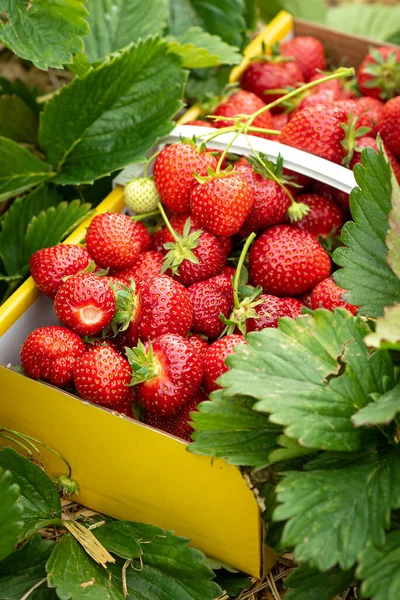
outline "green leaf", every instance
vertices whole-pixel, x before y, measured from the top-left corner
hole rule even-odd
[[[229,82],[230,67],[222,66],[215,69],[209,69],[191,70],[189,78],[185,90],[185,96],[195,102],[212,102],[216,107],[215,100],[215,96],[223,96],[226,87]]]
[[[141,543],[140,539],[135,534],[135,530],[130,522],[118,521],[114,521],[106,524],[93,530],[93,532],[96,537],[105,548],[114,554],[124,559],[137,558],[142,555]]]
[[[379,547],[371,546],[364,551],[361,555],[357,571],[357,575],[364,580],[361,586],[362,597],[367,597],[373,600],[397,600],[400,596],[400,531],[394,531],[388,535],[383,546]]]
[[[299,445],[296,440],[294,440],[284,435],[280,435],[277,440],[277,444],[281,446],[270,453],[268,458],[269,464],[273,464],[277,462],[291,460],[295,458],[314,453],[312,449]]]
[[[178,56],[168,53],[168,44],[157,38],[150,38],[125,51],[108,62],[89,72],[83,78],[77,78],[65,87],[46,104],[41,120],[39,137],[41,146],[47,153],[49,160],[59,172],[57,182],[63,184],[91,183],[96,179],[123,167],[130,163],[144,161],[146,153],[158,138],[165,136],[174,127],[171,119],[181,106],[182,90],[187,74],[181,69]]]
[[[322,0],[307,0],[307,3],[302,0],[258,0],[258,4],[262,18],[267,22],[276,16],[281,10],[285,10],[291,13],[296,18],[300,18],[319,23],[324,23],[326,18],[327,10],[326,3]]]
[[[13,141],[4,137],[0,137],[0,153],[1,157],[0,166],[0,202],[6,200],[34,187],[52,176],[50,172],[51,167],[32,154],[27,150]]]
[[[170,35],[179,36],[183,34],[191,27],[196,26],[200,26],[207,32],[221,37],[227,44],[241,48],[245,38],[246,23],[245,18],[246,8],[244,0],[219,0],[217,4],[214,0],[169,0],[168,27]]]
[[[365,343],[369,346],[377,348],[387,348],[400,350],[400,304],[396,304],[393,306],[385,307],[383,316],[378,318],[375,323],[375,331],[366,336]]]
[[[39,105],[36,101],[36,97],[40,94],[39,90],[36,88],[30,88],[22,81],[18,79],[12,82],[0,76],[0,95],[11,95],[16,96],[22,100],[31,110],[34,114],[39,115],[41,109]]]
[[[63,536],[53,551],[47,562],[46,568],[49,587],[55,588],[59,600],[123,600],[122,585],[115,577],[111,578],[109,571],[93,561],[81,546],[71,535],[67,534]]]
[[[187,68],[200,68],[211,67],[223,64],[240,64],[242,57],[238,48],[228,45],[217,36],[209,34],[198,27],[192,27],[183,34],[174,40],[169,41],[170,51],[181,55],[183,60],[183,66]]]
[[[380,396],[373,402],[369,404],[354,415],[353,414],[352,421],[355,427],[366,425],[379,424],[387,424],[391,422],[400,411],[400,384],[395,387],[395,388]]]
[[[392,188],[391,199],[391,204],[392,208],[388,216],[389,230],[386,236],[386,245],[388,249],[387,262],[396,275],[400,278],[400,188],[396,178],[392,170],[391,177],[391,184]]]
[[[5,600],[20,600],[30,589],[41,581],[46,578],[46,574],[45,565],[55,545],[53,541],[43,541],[38,533],[15,552],[0,562],[0,597]],[[43,589],[47,588],[46,582],[43,582]],[[28,598],[36,598],[36,595],[32,594]]]
[[[361,307],[358,313],[375,317],[382,316],[384,307],[400,301],[400,280],[386,262],[388,251],[385,240],[388,229],[388,214],[391,208],[391,171],[381,151],[378,156],[372,149],[368,148],[362,152],[363,166],[357,165],[354,169],[355,178],[359,187],[353,190],[350,197],[350,207],[354,222],[347,222],[342,230],[341,237],[346,247],[336,249],[332,258],[341,268],[332,275],[339,287],[349,291],[345,296],[347,301]]]
[[[197,411],[191,415],[194,424],[195,432],[192,437],[195,441],[188,446],[189,451],[202,455],[222,457],[232,464],[259,468],[268,464],[268,455],[271,449],[275,446],[280,430],[270,423],[265,415],[256,413],[252,408],[254,404],[254,399],[243,396],[236,396],[232,398],[225,398],[220,390],[211,394],[211,400],[200,404]]]
[[[0,466],[4,469],[11,470],[15,483],[20,487],[20,501],[24,510],[22,517],[25,536],[30,536],[41,528],[53,524],[59,524],[61,517],[61,508],[60,499],[52,482],[42,469],[34,463],[18,454],[12,448],[5,448],[0,451]]]
[[[5,471],[0,466],[0,561],[12,552],[17,541],[20,537],[23,531],[23,523],[21,517],[23,511],[23,507],[19,500],[19,489],[18,485],[14,483],[11,471]]]
[[[90,63],[102,59],[109,54],[150,35],[162,34],[167,20],[167,0],[151,0],[151,11],[148,0],[87,0],[86,7],[89,13],[88,21],[91,31],[84,41],[85,53]]]
[[[335,568],[323,573],[306,565],[303,565],[294,570],[285,581],[285,587],[290,588],[294,588],[285,596],[285,600],[331,600],[338,594],[343,591],[353,583],[354,576],[352,571],[343,572],[340,568]]]
[[[343,4],[339,6],[331,7],[327,12],[326,25],[345,33],[356,34],[378,40],[386,40],[398,32],[400,19],[400,7],[396,6],[385,6],[381,4],[369,5],[368,4]]]
[[[2,12],[5,17],[0,25],[0,40],[16,54],[25,59],[32,61],[35,66],[45,70],[49,67],[62,68],[65,63],[71,62],[72,54],[82,51],[83,45],[81,38],[89,32],[89,27],[86,21],[87,11],[83,5],[86,0],[43,0],[31,2],[27,0],[3,0],[1,6]]]
[[[19,96],[12,96],[4,95],[0,97],[0,136],[11,139],[20,143],[35,144],[37,139],[38,121],[36,116]]]
[[[385,530],[389,526],[391,509],[400,508],[400,455],[398,449],[380,456],[371,453],[363,458],[358,456],[340,466],[334,463],[330,469],[326,463],[324,470],[318,469],[308,471],[283,473],[283,480],[278,484],[277,491],[279,505],[272,516],[275,521],[286,520],[281,541],[283,547],[295,547],[295,561],[307,563],[323,571],[331,568],[337,564],[344,570],[351,568],[368,543],[383,544],[385,540]]]
[[[217,570],[215,581],[224,592],[230,597],[235,598],[239,597],[240,593],[244,590],[251,587],[252,583],[250,578],[242,573],[238,572],[230,572],[224,569]]]
[[[311,314],[303,315],[295,320],[284,318],[280,320],[278,329],[265,329],[247,336],[248,345],[236,348],[234,353],[227,358],[227,365],[232,368],[218,380],[225,388],[224,397],[246,394],[256,399],[254,410],[270,413],[269,418],[271,422],[286,426],[285,433],[288,437],[295,438],[303,447],[333,450],[351,451],[359,448],[361,433],[352,426],[351,416],[370,401],[369,395],[374,392],[383,393],[393,379],[393,367],[386,351],[376,352],[370,356],[362,339],[369,330],[362,321],[343,309],[336,309],[333,313],[320,309]],[[388,377],[388,382],[384,384],[383,377]]]
[[[153,526],[140,523],[125,522],[126,526],[131,528],[131,534],[140,544],[143,553],[140,560],[134,560],[126,572],[129,597],[136,600],[143,600],[149,598],[153,600],[211,600],[219,596],[221,591],[217,584],[212,581],[215,573],[206,565],[204,555],[199,551],[188,547],[189,540],[172,534],[173,533]],[[118,564],[110,568],[114,578],[121,578],[121,569]]]
[[[27,265],[29,258],[25,253],[24,243],[27,229],[34,216],[38,216],[41,211],[46,211],[49,207],[57,205],[62,199],[55,188],[46,184],[42,184],[29,194],[24,197],[16,199],[6,213],[2,222],[2,226],[0,234],[0,256],[4,264],[7,273],[11,276],[20,272],[23,267]]]

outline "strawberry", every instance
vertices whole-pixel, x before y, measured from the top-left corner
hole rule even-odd
[[[143,233],[141,229],[129,216],[115,212],[113,213],[103,213],[94,217],[88,228],[86,236],[86,245],[88,251],[95,261],[98,266],[105,268],[113,268],[122,269],[132,266],[136,260],[142,247]]]
[[[59,244],[61,245],[41,249],[32,254],[30,261],[30,268],[31,274],[41,292],[42,292],[53,299],[58,288],[65,277],[84,271],[88,266],[91,259],[89,254],[86,249],[80,246],[67,244]]]
[[[316,285],[312,291],[312,296],[311,301],[313,311],[320,307],[332,311],[336,308],[344,308],[351,312],[354,316],[356,314],[358,307],[348,303],[342,300],[342,295],[346,292],[334,282],[330,276]]]
[[[20,356],[22,368],[28,376],[34,379],[41,379],[59,387],[64,387],[72,383],[74,369],[78,361],[86,353],[86,348],[85,344],[78,335],[63,327],[59,326],[45,326],[37,329],[30,333],[21,347]]]
[[[369,96],[383,100],[388,100],[400,94],[400,50],[393,48],[380,47],[371,49],[359,67],[357,73],[358,84],[361,92],[364,96]]]
[[[184,125],[199,126],[211,128],[215,126],[214,125],[204,120],[197,119],[184,123]]]
[[[160,200],[157,190],[155,186],[153,177],[136,177],[127,184],[124,189],[124,200],[127,207],[135,213],[141,214],[153,211],[157,208],[158,203]]]
[[[209,278],[220,273],[225,265],[225,251],[218,237],[193,225],[191,219],[188,215],[184,224],[172,226],[162,209],[163,217],[167,225],[167,230],[164,236],[165,242],[164,247],[166,254],[162,271],[170,271],[175,279],[186,286]]]
[[[137,286],[139,286],[151,277],[157,275],[161,275],[164,258],[163,253],[152,250],[148,250],[140,253],[134,265],[126,269],[120,270],[113,270],[112,274],[119,278],[124,280],[129,283],[130,279],[133,278]]]
[[[279,140],[282,144],[295,147],[299,149],[321,157],[336,163],[341,163],[346,155],[346,151],[343,145],[345,138],[345,132],[341,125],[347,121],[346,112],[337,106],[328,105],[307,108],[295,114],[281,132]]]
[[[139,324],[139,337],[146,340],[160,336],[167,333],[176,334],[186,337],[191,327],[193,316],[193,308],[189,293],[182,284],[165,275],[161,275],[152,277],[142,284],[139,291],[139,300],[141,313]]]
[[[323,196],[331,200],[340,206],[342,209],[347,210],[349,207],[349,194],[319,181],[313,181],[312,192]],[[358,146],[359,140],[363,139],[362,137],[357,140],[357,144]]]
[[[400,159],[400,96],[399,96],[389,101],[385,104],[382,117],[379,124],[379,129],[382,139],[387,147],[394,155],[398,159]],[[400,60],[400,51],[399,53],[399,62]]]
[[[148,412],[145,416],[145,423],[157,429],[187,441],[191,441],[193,430],[192,426],[190,425],[191,419],[190,413],[196,411],[199,403],[207,400],[207,397],[203,391],[199,390],[183,407],[177,410],[175,414],[168,416],[164,416],[154,413]]]
[[[310,212],[300,220],[296,224],[299,228],[309,232],[316,236],[320,235],[327,236],[335,229],[338,234],[343,224],[343,216],[338,206],[331,200],[316,194],[303,194],[296,199],[310,207]]]
[[[289,122],[289,115],[286,113],[279,113],[281,114],[272,115],[272,129],[281,131],[285,125]],[[270,140],[271,139],[276,139],[276,136],[271,136]]]
[[[340,94],[334,90],[326,89],[318,92],[312,93],[308,95],[301,99],[296,110],[293,114],[306,108],[322,105],[331,104],[335,101],[340,99]]]
[[[163,204],[173,211],[179,213],[189,213],[189,208],[190,192],[198,183],[194,175],[206,176],[210,168],[215,169],[217,166],[217,160],[212,154],[199,149],[191,143],[179,143],[164,148],[155,159],[153,174],[155,184]]]
[[[230,96],[215,109],[214,115],[220,117],[234,117],[237,115],[251,115],[265,106],[265,102],[256,95],[250,92],[239,90]],[[252,126],[264,129],[272,129],[272,118],[270,112],[267,110],[253,120]],[[229,127],[233,125],[234,121],[227,119],[219,119],[214,121],[215,127],[220,128]],[[257,133],[253,134],[257,136],[266,138],[269,134]],[[246,118],[242,118],[239,122],[244,122]]]
[[[146,227],[142,222],[139,221],[135,223],[136,230],[136,234],[140,241],[140,253],[145,252],[151,250],[152,246],[152,239],[150,234]]]
[[[253,191],[250,185],[244,181],[237,173],[224,173],[211,175],[193,189],[190,198],[190,207],[193,214],[197,217],[204,228],[218,236],[231,236],[238,232],[242,226],[249,213],[254,201]]]
[[[204,357],[204,386],[207,393],[209,393],[220,388],[217,381],[221,375],[229,370],[225,362],[227,357],[234,352],[235,347],[240,344],[247,344],[243,336],[234,334],[223,337],[211,344]]]
[[[290,57],[292,58],[295,64],[301,71],[305,81],[309,81],[315,73],[316,69],[324,71],[326,69],[325,52],[323,44],[316,38],[309,36],[298,36],[291,40],[280,44],[280,51],[283,56]]]
[[[114,292],[107,278],[92,274],[81,273],[70,277],[59,287],[54,300],[54,309],[59,320],[65,325],[80,335],[95,335],[99,333],[110,324],[116,311],[116,300]]]
[[[87,351],[89,351],[96,347],[107,347],[111,348],[116,351],[118,351],[118,346],[115,340],[113,340],[106,338],[85,338],[85,342]]]
[[[200,355],[192,346],[189,341],[179,335],[171,334],[166,334],[154,338],[151,342],[147,342],[144,346],[140,341],[137,348],[127,350],[128,359],[133,372],[132,383],[135,387],[137,397],[142,406],[149,412],[161,415],[171,415],[188,402],[199,391],[203,376],[203,368]]]
[[[323,279],[329,276],[331,268],[329,256],[313,235],[294,226],[288,225],[277,225],[265,231],[254,243],[249,254],[249,273],[250,281],[257,286],[261,286],[265,293],[281,296],[294,296],[302,293],[313,287]]]
[[[221,313],[227,319],[233,308],[233,293],[232,282],[224,275],[220,275],[208,280],[196,283],[189,287],[187,291],[193,306],[193,315],[192,330],[205,335],[211,339],[217,338],[222,332],[224,328],[224,324],[220,318]]]
[[[74,382],[78,395],[85,400],[110,408],[116,408],[127,401],[132,395],[132,389],[129,387],[131,378],[131,370],[129,364],[126,359],[110,347],[95,347],[84,355],[76,365],[74,373]]]
[[[357,143],[352,161],[350,165],[350,168],[354,169],[354,165],[362,162],[361,155],[363,148],[370,147],[374,149],[377,154],[378,152],[378,146],[375,138],[367,136],[363,136],[357,140]],[[400,166],[396,159],[390,150],[385,145],[384,147],[385,151],[396,178],[400,184]]]
[[[299,83],[304,82],[304,77],[301,71],[294,62],[274,62],[271,60],[256,60],[250,63],[243,74],[241,80],[241,86],[244,90],[254,93],[265,102],[270,103],[285,95],[287,87],[294,87]],[[281,112],[281,109],[273,109],[273,112]],[[268,93],[271,90],[277,90],[276,92]]]
[[[187,338],[190,343],[191,343],[192,347],[196,349],[199,353],[202,358],[203,358],[205,353],[207,350],[209,346],[207,339],[202,336],[202,335],[194,333],[190,333]]]
[[[233,242],[231,237],[229,236],[218,236],[218,238],[221,243],[226,258],[228,258],[232,252],[233,248]]]
[[[115,410],[115,411],[136,420],[136,417],[133,411],[132,406],[134,398],[132,393],[131,397],[128,397],[118,405],[112,408]]]
[[[298,298],[302,303],[305,306],[310,309],[312,309],[312,290],[311,290],[300,295]]]
[[[382,117],[384,105],[380,100],[369,97],[359,98],[335,101],[335,104],[345,111],[348,119],[350,115],[350,113],[356,117],[358,117],[354,127],[356,131],[361,128],[365,128],[364,134],[369,133],[367,134],[375,137],[378,131],[378,123]]]
[[[284,316],[294,318],[300,315],[303,305],[301,301],[294,298],[280,298],[270,295],[262,294],[257,298],[261,302],[254,309],[257,315],[255,318],[249,318],[246,322],[246,328],[247,332],[258,331],[268,327],[277,328],[279,319]]]

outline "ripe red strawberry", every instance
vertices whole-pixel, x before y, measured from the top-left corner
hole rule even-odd
[[[110,347],[97,347],[85,353],[85,354],[76,365],[74,373],[74,382],[78,395],[85,400],[110,408],[116,408],[129,399],[132,395],[132,390],[129,386],[131,378],[131,370],[129,364],[126,359]]]
[[[85,344],[78,335],[61,326],[45,326],[37,329],[30,333],[23,344],[20,353],[21,365],[26,374],[33,379],[41,379],[59,387],[64,387],[72,383],[74,369],[78,361],[86,353],[86,348]]]
[[[334,90],[326,89],[305,96],[299,103],[296,112],[303,110],[303,109],[321,105],[331,104],[341,98],[340,93]]]
[[[189,293],[183,285],[166,275],[161,275],[152,277],[141,285],[139,292],[140,314],[140,320],[138,324],[139,337],[144,340],[151,339],[167,333],[176,334],[186,337],[192,325],[193,312],[193,308]]]
[[[224,329],[224,325],[220,318],[221,313],[228,318],[233,308],[233,290],[231,280],[223,274],[210,279],[194,284],[187,289],[188,293],[193,306],[193,315],[192,330],[205,335],[211,339],[215,339],[221,334]]]
[[[143,241],[143,232],[140,226],[132,221],[130,217],[125,214],[115,213],[103,213],[94,217],[88,228],[86,236],[86,244],[88,251],[95,261],[100,267],[121,269],[129,267],[133,265],[137,258],[141,249]]]
[[[339,100],[334,104],[344,110],[347,117],[346,122],[351,114],[358,118],[355,125],[355,130],[362,128],[368,128],[371,130],[365,132],[372,136],[376,136],[378,129],[378,123],[382,117],[384,105],[380,100],[369,97],[360,98],[341,100]]]
[[[250,185],[244,181],[240,176],[234,173],[226,173],[210,177],[193,189],[190,199],[190,206],[194,216],[198,218],[203,227],[218,236],[231,236],[238,232],[242,226],[249,213],[254,201],[253,191]]]
[[[128,284],[131,278],[133,278],[137,286],[139,286],[151,277],[157,275],[161,275],[164,258],[163,253],[150,250],[140,253],[134,265],[126,269],[120,270],[113,270],[112,274],[120,279],[124,279]]]
[[[339,233],[343,223],[343,216],[338,206],[333,201],[328,199],[323,196],[315,194],[303,194],[296,199],[310,207],[310,212],[300,220],[296,224],[299,228],[309,232],[316,236],[321,235],[328,236],[334,228],[336,233]]]
[[[116,311],[116,301],[114,292],[107,278],[98,276],[94,274],[86,274],[82,273],[70,277],[59,287],[54,300],[54,309],[59,320],[65,325],[80,335],[95,335],[99,333],[110,324]]]
[[[378,147],[375,138],[367,136],[365,136],[358,139],[356,147],[352,161],[349,167],[353,169],[355,165],[362,162],[361,155],[363,148],[370,147],[378,153]],[[385,145],[385,150],[390,164],[397,180],[400,184],[400,165],[390,150]]]
[[[138,221],[135,224],[137,234],[140,240],[140,252],[142,253],[150,250],[152,246],[152,239],[150,234],[146,227],[142,222]]]
[[[291,57],[302,73],[305,81],[309,81],[315,74],[316,69],[322,70],[326,70],[325,51],[323,44],[316,38],[309,36],[298,36],[291,40],[280,44],[280,51],[283,56]]]
[[[276,62],[264,60],[254,60],[247,68],[241,78],[241,87],[245,90],[254,93],[266,103],[270,103],[283,96],[285,93],[265,93],[271,90],[281,90],[290,87],[296,87],[297,84],[304,82],[304,77],[301,71],[294,62]],[[273,109],[273,112],[280,112],[280,109]]]
[[[162,150],[155,160],[153,173],[154,181],[163,204],[173,211],[179,213],[189,213],[189,206],[190,192],[198,183],[194,175],[207,176],[209,168],[215,169],[217,165],[217,160],[211,153],[202,151],[198,149],[190,143],[179,143],[167,147]]]
[[[312,309],[312,290],[302,294],[298,297],[300,301],[301,301],[303,305],[310,309]]]
[[[207,339],[202,336],[202,335],[194,333],[190,333],[187,338],[190,343],[191,343],[192,347],[196,349],[199,353],[202,358],[203,358],[205,353],[207,350],[209,346]]]
[[[400,94],[400,51],[395,48],[378,47],[371,49],[358,69],[357,74],[359,89],[364,96],[371,96],[383,100],[387,100],[395,96]]]
[[[239,114],[247,115],[251,115],[265,106],[265,102],[256,95],[248,91],[240,90],[230,96],[215,109],[214,115],[221,117],[234,117]],[[253,121],[252,126],[265,129],[272,129],[272,120],[271,113],[267,110],[260,115]],[[214,126],[218,128],[230,127],[235,123],[231,120],[227,119],[214,120]],[[267,138],[269,134],[255,133],[251,135]],[[245,121],[244,117],[241,122]]]
[[[191,441],[191,436],[193,432],[193,428],[190,424],[191,420],[190,413],[195,412],[199,403],[207,400],[207,397],[203,391],[199,390],[187,403],[174,414],[169,416],[164,416],[149,412],[145,415],[145,423],[155,428],[187,441]]]
[[[227,356],[233,353],[236,346],[240,344],[246,344],[245,338],[241,335],[232,334],[224,337],[211,344],[204,357],[204,386],[207,393],[210,393],[215,390],[220,389],[221,385],[218,385],[217,381],[221,375],[229,370],[225,362]]]
[[[235,166],[235,171],[252,187],[254,196],[254,202],[244,223],[241,230],[241,235],[247,237],[252,231],[256,232],[276,224],[285,222],[287,218],[287,212],[291,204],[290,199],[280,186],[273,180],[264,179],[261,175],[255,172],[250,164]]]
[[[49,297],[53,298],[64,277],[83,271],[87,268],[91,259],[89,254],[86,249],[80,246],[67,244],[59,244],[61,245],[41,249],[32,254],[30,261],[30,268],[31,274],[38,288]]]
[[[146,411],[162,415],[170,415],[175,413],[179,408],[187,403],[199,390],[203,377],[203,369],[201,357],[188,340],[179,335],[171,334],[166,334],[155,338],[144,345],[139,343],[137,348],[126,352],[133,371],[132,382],[135,386],[137,398]]]
[[[323,308],[332,311],[336,308],[344,308],[351,312],[354,316],[356,314],[358,307],[348,303],[342,300],[342,295],[346,292],[341,288],[329,277],[322,281],[313,289],[311,302],[312,304],[312,309]]]
[[[331,268],[329,256],[313,235],[294,226],[288,225],[277,225],[265,231],[252,245],[249,255],[249,276],[252,283],[263,288],[264,292],[280,296],[294,296],[302,293],[313,287],[323,279],[329,276]]]
[[[346,112],[337,106],[327,105],[308,108],[296,113],[281,132],[279,140],[282,144],[292,146],[336,163],[341,163],[346,155],[346,151],[343,145],[345,138],[345,132],[341,125],[347,121]]]
[[[337,204],[346,211],[349,207],[349,194],[326,184],[318,181],[313,181],[312,192],[323,196],[331,200]],[[358,143],[362,138],[357,139],[357,145]]]
[[[233,245],[232,238],[229,236],[218,236],[218,238],[222,245],[226,259],[227,258],[231,255],[233,249]]]
[[[281,114],[272,115],[272,129],[281,131],[283,128],[289,121],[290,116],[286,113],[279,113]],[[270,139],[276,139],[276,136],[271,136]]]
[[[380,134],[387,148],[394,154],[397,159],[400,159],[400,96],[399,96],[389,101],[385,104],[383,114],[379,124],[379,128]],[[400,50],[399,52],[399,63],[400,61]]]
[[[246,322],[246,328],[247,332],[258,331],[269,327],[274,328],[278,328],[278,322],[281,317],[288,317],[295,318],[301,314],[302,307],[303,305],[301,301],[294,298],[280,298],[270,295],[262,294],[256,299],[263,302],[254,307],[254,309],[257,314],[258,318],[249,318]]]
[[[134,402],[133,392],[130,397],[126,398],[123,402],[113,408],[113,410],[131,418],[136,420],[136,417],[134,413],[132,407],[132,405]]]
[[[184,125],[199,126],[205,127],[212,128],[214,125],[204,120],[197,119],[184,123]]]

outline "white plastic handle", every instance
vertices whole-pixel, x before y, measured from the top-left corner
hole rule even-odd
[[[308,176],[349,194],[356,185],[355,179],[352,171],[342,166],[295,148],[284,145],[276,141],[269,140],[255,136],[248,136],[254,150],[264,153],[272,162],[276,162],[277,156],[281,154],[285,167],[295,172]],[[200,141],[207,138],[207,136],[218,129],[199,126],[178,125],[175,129],[158,144],[154,152],[166,145],[179,142],[181,137],[190,138],[194,136]],[[125,185],[133,178],[140,175],[142,171],[142,165],[135,164],[129,166],[120,173],[114,181],[114,184]],[[231,153],[239,155],[247,155],[253,153],[245,135],[240,134],[230,148]],[[207,142],[208,147],[218,150],[223,150],[232,139],[236,133],[225,133]]]

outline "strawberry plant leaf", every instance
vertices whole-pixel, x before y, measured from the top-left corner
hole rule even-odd
[[[302,565],[293,571],[285,581],[285,588],[294,588],[285,595],[285,600],[333,600],[334,597],[351,585],[354,580],[354,576],[353,571],[343,571],[339,568],[335,568],[323,573],[306,565]]]
[[[353,221],[345,224],[342,230],[341,237],[345,246],[335,249],[333,259],[341,268],[332,275],[339,286],[348,291],[344,296],[347,301],[357,306],[361,306],[358,313],[375,317],[382,316],[384,307],[400,301],[400,280],[387,263],[388,249],[385,242],[389,227],[388,216],[391,206],[391,170],[382,152],[377,155],[370,147],[362,151],[362,165],[355,165],[354,173],[358,186],[351,192],[350,205]]]
[[[0,240],[0,256],[6,269],[6,273],[10,276],[17,274],[23,275],[22,268],[27,265],[29,258],[25,255],[24,244],[25,238],[28,227],[34,217],[45,211],[51,206],[55,206],[61,202],[62,198],[54,187],[46,184],[42,184],[29,194],[23,197],[16,199],[5,214],[1,223]]]
[[[215,573],[206,565],[204,554],[197,550],[188,547],[189,540],[185,538],[176,536],[169,531],[141,523],[125,522],[131,530],[131,534],[140,544],[143,553],[140,560],[135,559],[126,571],[126,580],[128,588],[128,597],[137,600],[148,598],[156,600],[212,600],[220,595],[221,591],[218,585],[212,581]],[[120,564],[109,567],[115,579],[121,579],[121,567]]]
[[[179,36],[183,34],[191,27],[196,26],[200,26],[209,33],[220,36],[227,44],[241,48],[245,38],[246,23],[245,18],[246,5],[244,0],[219,0],[217,4],[214,0],[169,0],[168,24],[168,28],[170,35]]]
[[[39,94],[38,88],[30,88],[22,81],[18,79],[12,82],[3,77],[0,77],[0,96],[5,95],[10,95],[15,96],[19,98],[30,108],[32,112],[38,116],[40,112],[40,105],[36,102],[36,98]]]
[[[240,64],[242,57],[238,48],[228,45],[219,37],[208,33],[204,31],[199,27],[192,27],[175,39],[171,39],[169,42],[170,51],[182,56],[183,62],[183,66],[187,68],[203,68],[216,66],[222,64]]]
[[[362,35],[377,40],[387,40],[399,31],[400,14],[400,10],[398,6],[343,4],[339,6],[331,6],[327,12],[326,26],[348,33]]]
[[[308,455],[313,453],[312,449],[299,445],[297,441],[284,435],[280,435],[277,439],[277,443],[279,446],[270,453],[268,458],[269,460],[269,464],[273,464],[277,462],[291,460],[295,458]]]
[[[152,0],[151,9],[149,13],[149,2],[145,0],[87,0],[85,6],[89,12],[88,21],[91,31],[84,39],[85,53],[89,62],[100,60],[110,53],[117,51],[150,35],[162,34],[167,21],[167,0]]]
[[[37,140],[38,121],[36,116],[30,109],[25,102],[17,96],[4,95],[0,97],[0,136],[11,139],[19,143],[35,144]]]
[[[59,496],[51,480],[38,465],[23,457],[10,448],[5,448],[0,451],[0,466],[4,469],[11,470],[15,483],[20,487],[20,502],[23,507],[22,519],[24,526],[23,530],[26,537],[30,536],[41,528],[53,524],[60,524],[61,514],[61,505]]]
[[[9,600],[20,600],[30,589],[41,581],[46,578],[46,574],[45,565],[55,545],[53,541],[43,541],[38,533],[31,538],[31,539],[15,552],[0,562],[0,597]],[[56,597],[52,590],[48,590],[46,582],[44,582],[42,587],[38,587],[35,595],[35,591],[28,597],[39,600],[38,594],[40,589],[41,597],[45,600]]]
[[[356,413],[352,418],[353,425],[357,427],[365,425],[380,424],[387,424],[391,422],[400,411],[400,384],[386,393],[380,396],[374,401]]]
[[[363,338],[368,331],[366,324],[343,309],[336,309],[333,313],[319,309],[312,314],[303,315],[295,320],[284,318],[280,320],[278,329],[269,328],[247,336],[248,345],[235,348],[235,352],[228,357],[226,362],[231,369],[218,380],[225,387],[224,396],[231,397],[241,393],[256,399],[254,410],[269,413],[270,422],[286,426],[285,434],[307,448],[350,451],[360,448],[361,432],[353,427],[351,416],[370,401],[370,393],[382,393],[393,384],[393,368],[387,351],[378,351],[369,356],[368,349],[363,342]]]
[[[120,557],[126,559],[135,558],[139,558],[142,554],[140,539],[135,534],[135,530],[131,523],[132,522],[117,521],[106,524],[93,530],[94,535],[107,550]]]
[[[241,592],[246,589],[251,587],[252,583],[250,578],[244,574],[239,572],[230,572],[225,569],[219,569],[216,573],[215,581],[223,591],[226,594],[230,597],[235,598],[239,597]]]
[[[400,592],[400,531],[393,531],[387,537],[383,546],[379,547],[372,545],[361,554],[357,574],[360,578],[364,580],[361,586],[362,597],[369,598],[372,600],[398,600]]]
[[[379,455],[371,453],[363,457],[357,455],[340,466],[340,455],[330,468],[327,462],[321,470],[321,462],[316,461],[315,469],[296,472],[287,472],[282,474],[283,478],[277,487],[278,506],[273,513],[273,520],[278,521],[287,520],[284,526],[281,542],[282,547],[294,546],[296,562],[309,562],[311,566],[325,571],[338,564],[343,570],[347,570],[353,566],[359,555],[368,543],[383,544],[385,540],[385,529],[389,526],[391,509],[400,508],[400,456],[399,449]]]
[[[89,33],[89,27],[86,21],[87,12],[84,6],[85,0],[40,0],[40,2],[30,2],[26,0],[3,0],[1,7],[3,16],[0,20],[0,40],[16,54],[24,59],[32,61],[35,66],[46,71],[48,67],[62,68],[65,63],[71,62],[72,54],[82,51],[83,47],[81,37]]]
[[[0,153],[1,157],[0,166],[0,202],[6,200],[34,187],[52,176],[50,171],[51,167],[32,154],[27,150],[13,141],[4,137],[0,137]]]
[[[23,523],[21,517],[23,511],[23,507],[19,500],[19,489],[18,485],[14,483],[13,477],[11,471],[5,471],[0,466],[0,529],[1,533],[0,542],[0,561],[10,554],[13,550],[16,543],[23,532]],[[0,568],[2,563],[0,562]]]
[[[57,595],[60,600],[83,600],[89,598],[101,600],[123,600],[122,584],[115,577],[111,578],[109,571],[93,561],[78,542],[69,534],[63,536],[59,543],[55,547],[46,564],[48,586],[56,590]]]
[[[41,145],[46,152],[49,160],[58,171],[57,182],[63,184],[91,183],[96,179],[134,162],[145,161],[145,155],[157,139],[169,133],[174,125],[170,120],[181,106],[181,98],[186,76],[180,65],[180,58],[173,54],[168,54],[168,43],[158,38],[150,38],[126,50],[109,61],[90,71],[84,77],[74,79],[47,103],[41,117],[39,137]]]
[[[257,3],[262,17],[265,22],[268,22],[276,16],[280,10],[285,10],[291,13],[293,17],[302,18],[311,21],[322,23],[326,20],[327,6],[324,0],[308,0],[306,4],[303,0],[258,0]]]
[[[378,318],[375,323],[375,331],[366,336],[365,343],[369,346],[377,348],[388,348],[398,350],[400,350],[400,304],[394,304],[396,305],[384,308],[384,312],[383,316]]]
[[[189,451],[207,456],[224,457],[229,464],[250,466],[260,468],[268,464],[268,454],[275,446],[280,429],[270,423],[264,414],[257,414],[252,408],[254,404],[254,399],[238,395],[231,398],[225,398],[222,391],[218,390],[211,395],[210,401],[203,402],[198,406],[198,410],[191,415],[195,430],[191,438],[195,441],[188,446]]]
[[[391,209],[388,216],[389,230],[386,236],[386,245],[388,249],[387,262],[396,275],[400,278],[400,187],[392,170],[391,177],[392,192],[391,197]]]

